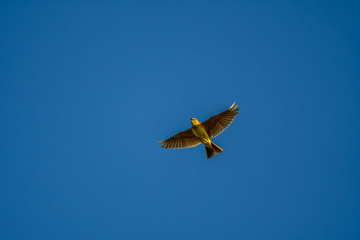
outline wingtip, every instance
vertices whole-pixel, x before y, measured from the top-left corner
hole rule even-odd
[[[230,107],[229,110],[235,111],[239,110],[238,105],[235,105],[235,101]]]

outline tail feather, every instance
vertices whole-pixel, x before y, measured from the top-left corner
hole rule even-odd
[[[206,156],[208,159],[214,156],[214,151],[215,153],[214,149],[210,148],[209,148],[205,146],[206,154]]]
[[[212,142],[211,143],[213,150],[214,148],[215,153],[220,153],[224,150]]]

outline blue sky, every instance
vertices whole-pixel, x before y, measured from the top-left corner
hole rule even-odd
[[[360,107],[360,19],[356,1],[277,1],[270,3],[262,1],[129,1],[83,2],[7,1],[0,4],[0,112],[0,239],[350,239],[360,239]],[[232,124],[224,133],[212,140],[225,150],[208,161],[202,146],[180,150],[164,150],[156,143],[190,127],[189,117],[196,117],[201,121],[228,108],[235,100],[241,109]]]

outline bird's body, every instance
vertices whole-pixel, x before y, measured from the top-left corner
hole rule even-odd
[[[161,146],[167,148],[182,148],[193,147],[203,143],[205,147],[207,159],[208,158],[214,157],[214,153],[219,153],[223,151],[222,149],[212,142],[210,138],[214,137],[218,135],[226,129],[230,124],[238,112],[237,105],[236,107],[234,103],[230,108],[221,113],[214,116],[210,118],[206,121],[201,123],[195,118],[190,118],[192,127],[189,129],[181,132],[165,140],[160,142]]]
[[[191,118],[191,121],[192,125],[191,129],[194,135],[206,146],[210,146],[211,141],[209,136],[205,128],[197,119],[193,118]]]

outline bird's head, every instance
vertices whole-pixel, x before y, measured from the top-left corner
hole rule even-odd
[[[192,124],[192,125],[196,126],[200,124],[200,122],[195,118],[190,118],[190,120]]]

